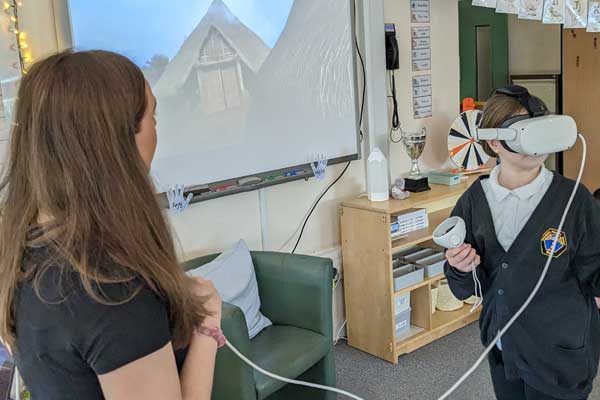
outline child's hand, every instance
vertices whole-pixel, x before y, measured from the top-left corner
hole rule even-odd
[[[470,244],[464,244],[458,248],[450,249],[446,250],[446,257],[450,265],[460,271],[465,273],[472,272],[476,267],[480,265],[481,261],[480,257],[472,247]]]

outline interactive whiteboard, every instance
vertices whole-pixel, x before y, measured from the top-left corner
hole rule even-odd
[[[126,55],[142,68],[158,100],[158,148],[152,172],[163,191],[176,183],[189,188],[303,166],[319,153],[336,162],[359,158],[357,99],[352,4],[349,0],[127,0],[117,3],[109,1],[68,0],[74,49],[106,49]]]

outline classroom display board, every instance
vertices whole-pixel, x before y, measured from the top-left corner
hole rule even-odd
[[[78,50],[103,49],[118,52],[128,57],[141,67],[157,99],[158,147],[152,172],[163,191],[179,183],[189,188],[304,165],[320,154],[339,162],[359,157],[357,98],[352,7],[350,0],[202,0],[124,0],[115,8],[105,1],[68,0],[74,49]]]

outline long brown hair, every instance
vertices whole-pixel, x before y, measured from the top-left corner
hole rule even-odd
[[[146,108],[146,82],[140,69],[125,57],[105,51],[66,52],[52,56],[33,65],[20,83],[14,125],[12,129],[9,164],[0,187],[0,337],[11,347],[15,342],[15,320],[14,295],[17,284],[26,279],[38,280],[44,268],[34,270],[33,277],[25,275],[22,265],[26,248],[31,244],[30,230],[41,214],[51,216],[52,222],[44,227],[42,236],[34,239],[51,247],[79,277],[86,292],[96,301],[105,304],[116,304],[102,295],[99,284],[121,282],[143,282],[131,292],[133,297],[145,284],[168,304],[176,349],[186,345],[194,329],[208,314],[202,299],[192,294],[192,280],[186,276],[177,261],[172,237],[158,203],[147,169],[136,147],[135,137]],[[98,249],[117,266],[104,271],[97,263]]]

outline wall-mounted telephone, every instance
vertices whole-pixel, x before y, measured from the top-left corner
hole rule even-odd
[[[385,24],[385,34],[386,56],[386,68],[389,70],[395,70],[399,69],[399,52],[398,43],[396,37],[396,31],[395,24]]]

